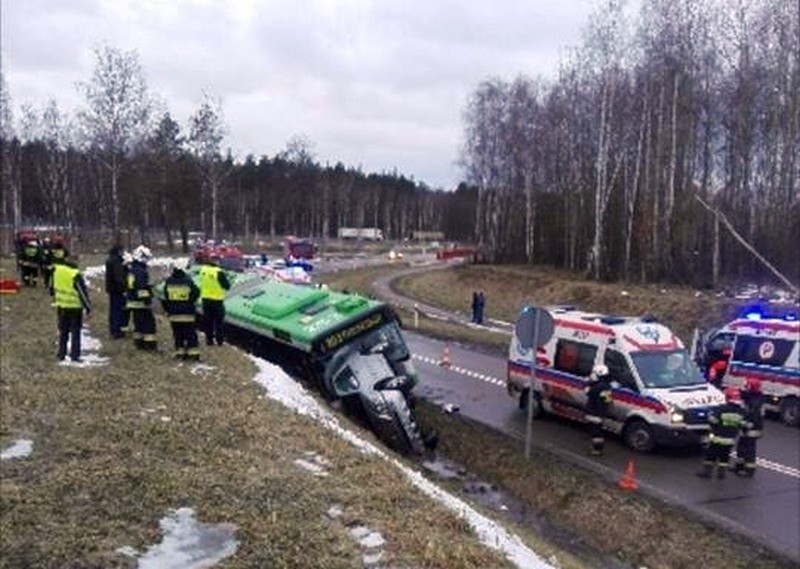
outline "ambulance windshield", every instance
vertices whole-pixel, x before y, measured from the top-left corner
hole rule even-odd
[[[645,351],[631,353],[632,360],[644,385],[650,388],[665,388],[701,384],[705,383],[696,364],[692,360],[688,352],[684,349],[670,351]]]

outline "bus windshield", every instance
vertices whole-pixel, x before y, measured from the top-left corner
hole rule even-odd
[[[631,358],[644,385],[650,388],[667,388],[700,384],[705,384],[698,368],[685,349],[671,351],[637,352],[631,353]]]

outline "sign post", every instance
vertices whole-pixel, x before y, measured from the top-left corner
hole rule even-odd
[[[528,390],[526,436],[525,445],[525,457],[529,459],[532,434],[533,408],[534,401],[533,386],[535,381],[537,353],[538,349],[549,341],[554,331],[554,325],[552,317],[547,310],[533,306],[526,305],[522,310],[517,320],[515,330],[520,347],[526,350],[530,350],[531,355],[530,370],[530,378]]]

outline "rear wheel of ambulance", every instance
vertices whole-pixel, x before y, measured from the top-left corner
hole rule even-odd
[[[655,441],[652,429],[645,421],[636,418],[626,425],[623,431],[623,439],[628,446],[635,451],[644,453],[652,451],[655,447]]]
[[[791,396],[783,399],[780,405],[779,412],[781,421],[786,424],[792,426],[796,426],[800,425],[800,399]]]

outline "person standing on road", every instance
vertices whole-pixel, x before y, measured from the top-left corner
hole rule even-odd
[[[206,258],[200,269],[200,295],[202,304],[204,329],[207,345],[212,346],[216,340],[217,345],[223,345],[223,326],[225,314],[224,302],[226,291],[230,289],[230,283],[224,271],[215,263],[213,258]]]
[[[200,290],[189,275],[185,271],[185,261],[176,261],[173,266],[171,275],[165,281],[162,305],[168,316],[173,334],[175,349],[175,357],[183,359],[199,360],[198,339],[196,329],[196,304],[200,294]]]
[[[58,318],[59,339],[57,356],[59,361],[63,361],[67,354],[67,344],[69,339],[70,348],[69,353],[71,361],[80,363],[81,341],[81,331],[83,323],[83,311],[85,310],[88,318],[91,312],[91,305],[85,281],[75,262],[70,259],[64,259],[54,265],[51,293],[54,297]]]
[[[123,327],[125,312],[126,272],[122,255],[122,247],[116,243],[109,251],[105,264],[105,289],[109,299],[109,310],[108,317],[109,333],[112,338],[119,339],[124,337]]]
[[[152,256],[151,250],[142,244],[133,251],[133,259],[127,279],[127,306],[131,311],[134,328],[133,338],[136,348],[153,351],[157,350],[156,327],[155,319],[152,310],[152,289],[149,279],[147,263]]]
[[[737,436],[746,424],[744,408],[739,390],[733,387],[729,387],[724,390],[726,403],[710,411],[708,420],[711,431],[708,445],[706,449],[701,471],[696,474],[702,478],[711,478],[713,470],[716,468],[718,479],[724,479],[729,465],[730,453],[737,440]]]
[[[764,395],[761,390],[761,381],[756,378],[747,378],[742,396],[745,409],[745,416],[746,424],[738,439],[736,451],[737,456],[734,471],[737,475],[742,475],[751,477],[755,474],[757,453],[756,449],[758,440],[762,435],[764,421],[763,416]]]
[[[603,455],[605,445],[604,420],[608,414],[608,410],[612,402],[612,389],[610,383],[608,367],[600,363],[594,367],[589,377],[589,384],[585,389],[587,397],[586,420],[589,425],[591,440],[591,455],[598,456]]]

